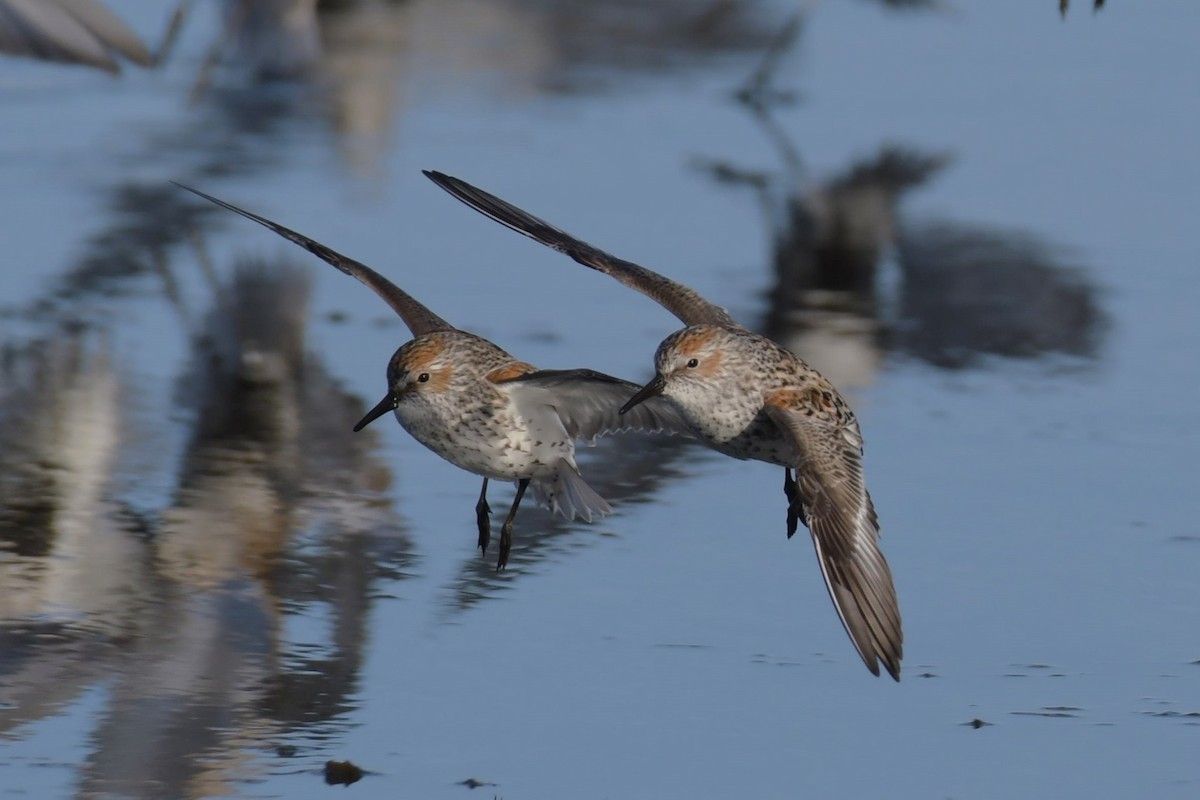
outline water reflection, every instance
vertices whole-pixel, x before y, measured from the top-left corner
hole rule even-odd
[[[412,85],[434,79],[475,86],[499,80],[513,95],[562,90],[595,91],[607,76],[701,66],[717,55],[763,48],[774,33],[753,2],[717,2],[699,6],[687,0],[635,5],[618,0],[588,3],[517,0],[496,3],[485,0],[341,0],[314,5],[308,0],[229,0],[224,23],[198,67],[191,105],[170,126],[140,134],[135,166],[159,165],[164,173],[184,183],[212,185],[214,179],[233,174],[245,177],[284,169],[290,141],[300,140],[314,129],[332,134],[333,144],[353,173],[376,180],[387,173],[383,165],[391,129],[403,109],[403,100]],[[143,278],[174,248],[206,229],[209,210],[187,205],[165,181],[127,180],[97,190],[96,206],[110,210],[114,219],[87,242],[85,257],[65,275],[51,297],[34,299],[23,311],[40,319],[52,308],[69,320],[89,303],[131,291],[130,281]],[[274,53],[282,61],[309,65],[297,70],[259,68]],[[189,25],[174,56],[187,53]],[[193,8],[185,1],[175,7],[177,19]]]
[[[0,564],[5,590],[0,601],[0,617],[84,624],[111,634],[124,628],[132,611],[122,596],[128,592],[136,593],[143,583],[138,565],[144,547],[125,530],[109,489],[112,469],[125,432],[121,381],[101,340],[83,333],[69,331],[19,347],[6,347],[0,371]]]
[[[941,368],[959,368],[975,364],[984,355],[1031,359],[1052,354],[1095,359],[1108,324],[1097,291],[1081,268],[1063,261],[1054,248],[1028,233],[949,221],[909,222],[898,210],[905,195],[934,179],[952,161],[948,155],[911,146],[883,144],[875,154],[857,159],[825,181],[812,180],[796,142],[778,120],[778,109],[792,103],[796,94],[775,86],[775,71],[787,52],[798,45],[803,26],[799,16],[782,26],[761,64],[735,96],[774,147],[780,164],[775,170],[749,170],[725,158],[697,162],[720,184],[750,189],[762,214],[770,241],[773,281],[762,331],[801,355],[842,387],[866,387],[890,352],[913,356]]]
[[[1089,280],[1085,270],[1062,260],[1049,245],[1028,233],[950,222],[904,226],[897,241],[897,253],[903,277],[898,314],[892,347],[939,367],[955,369],[979,364],[981,358],[990,355],[1024,359],[1056,354],[1091,360],[1098,356],[1109,321],[1101,305],[1099,291]]]
[[[214,288],[213,306],[194,332],[192,358],[179,382],[178,403],[191,411],[191,433],[170,504],[156,513],[126,514],[111,490],[111,468],[121,423],[120,383],[105,357],[87,355],[74,334],[10,354],[5,363],[7,389],[0,407],[7,444],[0,470],[6,503],[0,514],[10,554],[3,561],[7,591],[0,622],[0,669],[3,685],[0,731],[43,717],[94,689],[103,691],[103,705],[80,783],[80,796],[188,797],[230,793],[229,780],[245,780],[245,749],[263,749],[293,734],[316,745],[350,709],[366,647],[367,614],[377,581],[402,579],[413,560],[406,535],[382,494],[390,480],[371,435],[347,437],[341,423],[366,409],[339,389],[305,347],[308,274],[284,263],[244,262]],[[327,621],[323,630],[289,628],[298,615]]]
[[[222,32],[215,38],[202,70],[202,75],[219,60],[225,60],[244,72],[253,81],[266,81],[304,77],[315,69],[321,50],[316,0],[224,0]]]

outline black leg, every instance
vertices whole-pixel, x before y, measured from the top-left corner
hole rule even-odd
[[[478,530],[479,535],[478,542],[478,546],[485,555],[490,540],[490,517],[491,509],[487,502],[486,495],[488,484],[488,479],[484,478],[480,496],[475,509],[476,510]]]
[[[515,497],[506,519],[502,526],[500,540],[497,571],[503,570],[507,564],[512,542],[512,529],[517,510],[531,479],[520,479]]]
[[[793,478],[791,469],[785,467],[785,477],[784,490],[789,503],[787,515],[787,537],[790,539],[798,529],[798,524],[801,518],[801,504],[797,481]]]

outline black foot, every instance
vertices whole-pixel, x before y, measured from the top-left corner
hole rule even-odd
[[[489,481],[484,477],[479,498],[475,507],[477,519],[478,533],[478,546],[485,555],[490,539],[490,517],[491,509],[487,501],[486,495]]]
[[[797,482],[792,476],[791,470],[785,468],[785,478],[784,491],[789,503],[787,515],[787,536],[790,540],[796,532],[803,515]]]
[[[508,562],[512,542],[512,529],[518,507],[530,483],[529,478],[519,480],[513,503],[501,529],[499,551],[497,565],[497,571],[504,570]]]
[[[509,558],[512,542],[512,535],[511,524],[506,524],[501,528],[497,566],[497,571],[501,571],[506,568]]]
[[[490,529],[490,518],[491,510],[486,500],[482,500],[476,507],[478,531],[478,547],[485,554],[491,538]]]

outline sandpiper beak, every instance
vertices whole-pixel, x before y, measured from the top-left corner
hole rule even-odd
[[[619,413],[623,415],[638,405],[652,397],[662,394],[666,385],[666,379],[660,372],[648,383],[644,386],[628,401],[620,408]]]
[[[397,399],[394,393],[390,392],[354,426],[353,431],[358,432],[369,424],[397,407]]]

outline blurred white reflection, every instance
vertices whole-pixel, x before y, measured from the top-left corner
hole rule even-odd
[[[352,436],[348,428],[366,409],[344,393],[306,349],[309,273],[286,264],[243,260],[224,281],[211,271],[212,306],[192,331],[193,352],[178,386],[177,404],[191,411],[191,433],[168,507],[134,516],[112,494],[114,458],[122,445],[121,386],[107,356],[90,351],[76,334],[5,352],[0,399],[0,542],[0,574],[6,587],[0,615],[0,732],[52,714],[102,680],[107,689],[80,776],[78,796],[195,797],[230,794],[245,777],[250,751],[265,750],[289,732],[335,725],[352,707],[375,580],[400,577],[411,556],[404,531],[382,494],[391,478],[374,454],[375,435]],[[173,305],[184,311],[170,268],[162,264]],[[298,635],[287,622],[311,614]]]
[[[0,595],[0,620],[21,618],[82,624],[111,635],[129,623],[129,599],[145,586],[141,569],[144,547],[117,523],[121,511],[109,494],[113,464],[123,436],[122,387],[105,348],[81,334],[65,332],[6,353],[0,377],[0,548],[0,581],[6,588]]]

